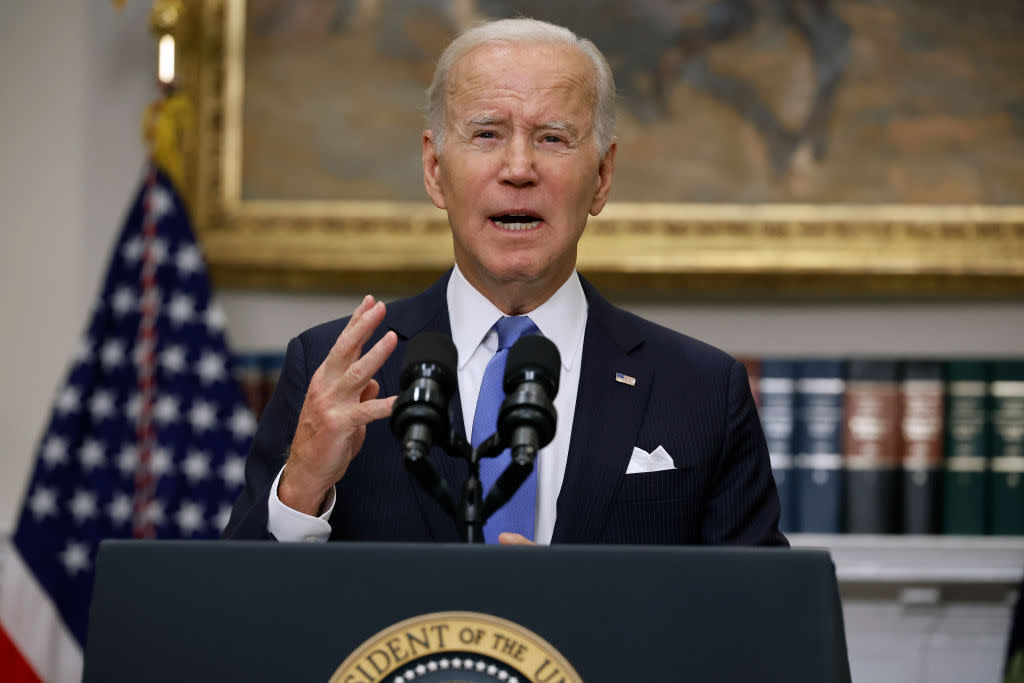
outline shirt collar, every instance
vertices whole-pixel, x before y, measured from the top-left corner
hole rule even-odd
[[[541,333],[555,344],[559,351],[563,368],[571,370],[576,362],[586,324],[587,302],[577,272],[573,270],[566,282],[546,301],[528,314]],[[457,349],[460,371],[464,368],[478,347],[484,343],[494,323],[504,315],[500,310],[466,280],[456,264],[448,284],[447,293],[448,307],[453,341]]]

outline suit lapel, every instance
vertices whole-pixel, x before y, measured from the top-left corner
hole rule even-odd
[[[552,542],[594,543],[598,540],[607,520],[611,502],[625,473],[644,415],[653,379],[652,369],[633,353],[644,341],[631,315],[612,306],[581,276],[589,307],[573,426],[564,479],[557,503],[557,516]],[[616,381],[616,372],[636,378],[633,386]]]
[[[399,335],[399,344],[392,357],[398,361],[388,365],[388,371],[384,377],[388,393],[381,391],[383,395],[397,394],[399,389],[399,377],[408,341],[421,332],[437,332],[452,336],[447,304],[447,284],[451,274],[450,269],[447,274],[420,295],[389,305],[385,323]],[[432,536],[436,541],[453,542],[462,539],[464,535],[460,528],[420,486],[410,476],[410,482],[414,489],[417,502]],[[434,446],[429,457],[436,470],[446,481],[457,506],[461,504],[462,486],[467,476],[468,468],[464,460],[451,457],[441,448]],[[457,386],[450,402],[453,424],[460,433],[464,432],[464,423],[461,407],[461,400]]]

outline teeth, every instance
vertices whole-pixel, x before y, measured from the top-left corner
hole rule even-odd
[[[497,225],[504,229],[512,231],[525,231],[534,229],[538,227],[541,221],[539,220],[535,220],[528,222],[507,222],[496,219],[492,219]]]

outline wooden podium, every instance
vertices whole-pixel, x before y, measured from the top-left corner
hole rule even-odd
[[[281,544],[269,542],[213,542],[109,541],[101,545],[85,660],[84,683],[271,681],[340,683],[490,681],[522,683],[670,681],[847,683],[850,679],[841,611],[833,566],[827,551],[747,548],[590,546],[518,547],[381,544]]]

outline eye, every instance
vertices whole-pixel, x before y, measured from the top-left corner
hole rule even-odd
[[[546,143],[553,144],[564,142],[564,139],[557,135],[552,134],[548,134],[542,137],[542,141]]]
[[[476,133],[475,137],[485,139],[496,139],[496,134],[492,131],[480,131]]]

